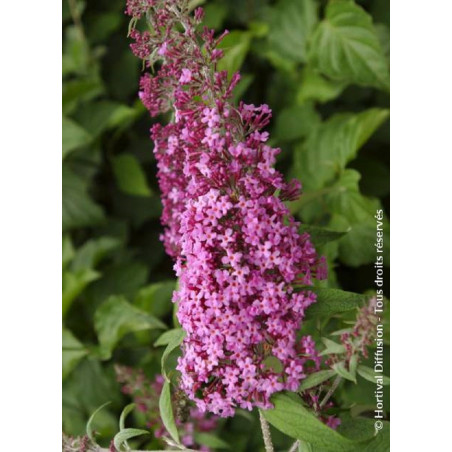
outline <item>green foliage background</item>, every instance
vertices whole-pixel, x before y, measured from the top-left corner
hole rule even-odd
[[[125,7],[123,0],[63,1],[63,412],[63,430],[70,435],[83,435],[88,417],[102,402],[113,401],[95,417],[94,426],[107,440],[116,433],[119,414],[127,402],[114,379],[113,364],[120,363],[144,369],[150,376],[160,372],[161,348],[151,346],[165,328],[173,328],[173,307],[170,301],[175,282],[171,263],[159,241],[161,208],[149,130],[153,122],[136,97],[141,64],[130,52],[127,39],[128,19],[122,14]],[[382,207],[385,212],[385,265],[389,265],[389,116],[389,2],[385,0],[346,1],[286,0],[211,0],[204,2],[207,25],[220,30],[227,27],[231,32],[222,45],[227,53],[220,65],[231,72],[241,68],[242,78],[235,96],[253,104],[268,103],[275,114],[271,126],[271,144],[283,148],[278,161],[279,170],[302,181],[305,195],[289,207],[305,223],[347,233],[329,244],[314,235],[321,252],[328,257],[329,279],[320,286],[362,293],[374,290],[375,211]],[[348,417],[374,409],[373,385],[358,377],[358,385],[347,381],[335,396],[346,431]],[[236,451],[263,450],[256,415],[248,419],[229,419],[221,424],[220,436]],[[304,328],[318,339],[354,317],[355,312],[347,311],[339,316],[323,316],[307,321]],[[277,449],[289,446],[291,441],[277,430],[273,431]],[[385,296],[389,297],[389,271],[385,273]],[[137,414],[128,423],[141,427]],[[158,443],[152,440],[146,444],[156,449]],[[384,408],[389,411],[388,389]],[[174,353],[168,360],[174,366]]]

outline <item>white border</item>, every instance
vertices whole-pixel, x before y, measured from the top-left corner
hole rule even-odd
[[[452,7],[449,2],[416,0],[408,2],[392,0],[391,11],[391,248],[391,444],[393,451],[441,451],[450,449],[450,368],[451,298],[449,285],[452,280],[451,265],[451,185],[452,177],[451,152],[452,64],[451,53],[452,33],[450,23]]]
[[[0,18],[1,67],[0,74],[1,100],[1,167],[0,171],[1,253],[1,318],[0,337],[1,359],[0,385],[2,396],[2,450],[35,450],[58,451],[61,446],[61,22],[61,2],[4,2]]]
[[[451,291],[448,285],[451,280],[451,196],[452,166],[450,162],[452,135],[451,30],[450,21],[452,7],[449,2],[413,0],[409,2],[391,1],[391,69],[392,73],[391,120],[392,133],[391,186],[392,274],[391,301],[392,312],[391,387],[391,444],[394,451],[446,450],[449,445],[450,372]],[[0,384],[2,391],[2,450],[24,449],[27,441],[36,450],[59,450],[61,442],[61,340],[60,336],[61,256],[61,112],[60,108],[61,28],[61,3],[23,2],[6,2],[2,7],[0,34],[2,53],[1,88],[2,132],[1,136],[2,152],[0,184],[1,202],[1,228],[2,326],[0,330],[2,361]]]

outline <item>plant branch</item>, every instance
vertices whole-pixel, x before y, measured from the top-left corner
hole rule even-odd
[[[296,440],[290,449],[289,452],[295,452],[297,451],[300,444],[299,440],[297,440],[297,442]]]
[[[270,430],[268,422],[267,422],[262,413],[259,409],[259,414],[262,432],[265,446],[265,451],[268,452],[274,452],[274,448],[272,442]]]
[[[322,408],[323,408],[333,394],[335,390],[336,390],[342,379],[342,377],[338,375],[334,381],[331,387],[323,399],[320,403],[319,407]]]

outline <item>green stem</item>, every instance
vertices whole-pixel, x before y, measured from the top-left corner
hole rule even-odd
[[[319,407],[322,408],[323,408],[339,385],[342,379],[342,377],[338,375],[334,381],[331,387],[323,399],[320,403]]]

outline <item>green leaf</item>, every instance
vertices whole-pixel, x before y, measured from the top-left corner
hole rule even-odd
[[[389,68],[378,37],[373,25],[371,16],[351,0],[331,0],[326,7],[326,17],[315,30],[310,40],[309,59],[310,63],[325,75],[335,80],[384,89],[389,89]]]
[[[352,355],[349,362],[349,369],[351,374],[355,379],[356,382],[356,374],[358,363],[358,355]]]
[[[65,328],[63,328],[62,333],[62,379],[64,380],[72,371],[76,367],[80,360],[88,354],[88,350],[84,346],[72,333],[72,332]]]
[[[299,443],[298,452],[315,452],[311,444],[305,441],[301,440],[299,440]]]
[[[323,336],[322,341],[326,348],[322,351],[321,355],[334,354],[341,354],[345,352],[345,347],[343,344],[339,344],[331,340],[324,337]]]
[[[339,254],[341,261],[350,266],[357,266],[375,262],[375,246],[377,222],[375,216],[377,211],[381,209],[381,204],[377,199],[369,198],[362,195],[359,190],[360,174],[354,170],[348,169],[343,172],[340,178],[334,185],[330,193],[324,197],[329,210],[334,213],[330,225],[335,228],[349,228],[348,234],[339,241]],[[387,264],[389,248],[389,227],[385,219],[383,223],[384,235],[384,259]]]
[[[218,62],[217,67],[219,71],[227,70],[230,77],[241,68],[250,47],[252,37],[250,33],[245,31],[232,31],[222,40],[218,47],[224,51],[224,57]]]
[[[170,343],[179,341],[181,336],[183,340],[184,335],[183,330],[180,328],[176,328],[164,332],[154,343],[154,347],[157,347],[170,344]]]
[[[71,152],[81,147],[86,145],[90,142],[91,138],[90,134],[74,121],[66,117],[62,117],[62,147],[63,159]]]
[[[337,289],[309,287],[308,289],[317,294],[317,302],[311,305],[306,312],[307,317],[311,318],[319,316],[329,316],[340,313],[353,310],[362,306],[367,302],[367,297],[363,295]]]
[[[63,84],[62,100],[63,110],[63,114],[67,115],[73,111],[79,103],[85,102],[90,100],[98,95],[103,93],[104,89],[102,85],[102,82],[98,76],[83,78],[79,78],[72,80],[65,80]]]
[[[358,365],[357,369],[357,373],[363,378],[375,384],[378,378],[383,380],[383,385],[389,385],[390,383],[390,378],[386,376],[385,376],[378,372],[376,373],[372,368],[362,365]]]
[[[338,375],[342,377],[355,383],[356,384],[357,383],[356,379],[356,375],[355,375],[350,371],[346,369],[345,364],[342,360],[340,362],[333,364],[332,367]]]
[[[129,439],[139,436],[143,435],[147,435],[151,434],[148,431],[140,429],[132,428],[128,428],[123,430],[122,430],[116,434],[113,441],[115,446],[116,450],[121,451],[122,449],[122,445]]]
[[[77,366],[63,382],[63,429],[66,433],[79,436],[85,433],[86,424],[90,414],[107,401],[112,401],[116,409],[123,405],[119,384],[116,380],[114,369],[110,366],[102,366],[98,360],[91,358],[87,359],[82,359]],[[97,414],[93,423],[93,428],[106,438],[112,438],[117,430],[118,418],[112,411],[105,409]]]
[[[78,109],[76,114],[78,121],[93,137],[97,137],[108,129],[119,125],[135,117],[140,112],[134,108],[115,102],[106,100],[104,101],[98,101],[84,104]]]
[[[151,195],[152,193],[148,185],[145,174],[138,160],[131,154],[121,154],[112,158],[112,165],[114,174],[120,189],[125,193],[136,196],[142,196],[147,197]]]
[[[376,434],[375,435],[374,419],[355,417],[350,417],[345,414],[341,416],[341,423],[337,431],[344,435],[357,441],[365,439],[373,436],[373,438],[365,444],[362,444],[356,448],[354,452],[386,452],[390,450],[390,423],[386,421],[382,421],[383,429]]]
[[[322,448],[322,450],[334,452],[351,451],[357,446],[357,443],[341,435],[324,424],[299,402],[294,400],[285,393],[279,393],[272,397],[272,401],[274,405],[274,409],[263,411],[264,418],[279,430],[292,438],[304,440],[316,447]]]
[[[202,445],[215,449],[229,449],[230,447],[226,442],[217,436],[213,434],[204,432],[195,432],[194,436],[196,443]]]
[[[135,429],[126,429],[125,426],[126,419],[127,415],[133,411],[135,407],[135,403],[129,403],[129,404],[125,406],[121,413],[121,415],[119,418],[119,431],[120,433],[126,431],[130,434],[132,430],[137,430]],[[118,442],[122,442],[126,448],[126,450],[130,450],[130,446],[126,443],[128,438],[124,438],[129,435],[124,435],[120,436],[116,435],[115,438],[118,437]],[[138,435],[130,436],[130,438],[134,437],[135,436],[139,436],[139,433]],[[116,444],[115,442],[115,446],[116,448]],[[119,447],[118,450],[120,450]]]
[[[173,280],[169,280],[151,284],[141,289],[140,290],[134,300],[134,304],[145,311],[160,318],[161,318],[171,312],[173,305],[171,301],[173,292],[177,283]]]
[[[237,105],[243,97],[245,93],[250,86],[253,82],[255,78],[255,76],[251,74],[245,74],[241,73],[241,78],[239,82],[236,86],[233,91],[233,105]]]
[[[83,39],[82,39],[79,31],[76,26],[70,26],[65,27],[64,49],[63,54],[62,69],[63,75],[67,75],[71,73],[76,73],[85,75],[88,71],[89,53],[89,47],[87,42]],[[78,1],[78,5],[82,4]]]
[[[311,374],[306,377],[302,382],[298,390],[299,391],[303,391],[314,387],[319,385],[323,383],[335,375],[335,371],[330,369],[328,370],[322,370]]]
[[[327,79],[317,72],[308,66],[303,70],[302,81],[297,93],[297,104],[305,104],[306,102],[313,101],[324,103],[335,99],[341,94],[347,85],[345,82],[339,82]]]
[[[94,326],[97,333],[101,349],[102,359],[110,359],[112,351],[119,341],[128,333],[152,329],[166,329],[166,327],[160,320],[133,306],[122,296],[111,296],[108,300],[101,305],[96,311],[94,318]]]
[[[390,52],[390,32],[389,28],[386,24],[380,23],[374,25],[374,27],[379,40],[383,52],[386,58],[389,58]]]
[[[306,61],[307,51],[307,39],[314,28],[318,20],[317,11],[317,3],[312,0],[280,0],[275,7],[269,11],[269,23],[268,44],[270,53],[297,63],[301,63]]]
[[[63,287],[62,302],[62,313],[64,317],[75,299],[79,296],[88,285],[90,283],[100,277],[99,273],[89,268],[87,269],[81,269],[74,272],[66,271],[63,272],[62,287]]]
[[[262,363],[265,367],[265,369],[269,369],[273,372],[280,373],[283,371],[284,367],[281,361],[276,357],[272,355],[269,355],[264,359]]]
[[[159,409],[161,418],[164,425],[166,429],[173,439],[179,444],[179,436],[175,422],[171,400],[170,384],[166,379],[165,381],[160,395],[159,404]]]
[[[306,137],[315,126],[320,123],[320,117],[311,104],[305,104],[307,105],[292,106],[285,109],[277,116],[276,121],[275,135],[278,141],[284,142],[298,140]]]
[[[294,163],[296,174],[302,181],[306,191],[319,189],[334,178],[336,174],[345,168],[348,163],[356,157],[358,151],[370,137],[388,117],[388,110],[373,108],[357,114],[341,113],[333,116],[318,126],[313,128],[306,141],[298,147],[295,152]]]
[[[304,224],[299,227],[300,234],[305,233],[309,233],[312,243],[317,247],[321,246],[332,241],[335,241],[347,234],[347,231],[336,231],[329,229],[316,226],[308,225]]]
[[[122,242],[118,239],[113,237],[104,236],[97,239],[93,239],[86,242],[83,246],[78,249],[70,268],[75,271],[94,268],[111,252],[119,248]]]
[[[92,426],[94,419],[99,412],[105,407],[110,404],[112,403],[110,402],[106,402],[97,408],[91,415],[86,425],[86,433],[90,440],[96,444],[97,444]]]
[[[223,3],[213,3],[209,2],[204,8],[204,12],[205,12],[203,20],[203,25],[208,27],[210,29],[217,29],[217,30],[221,27],[224,20],[227,17],[228,9],[227,5]]]
[[[62,197],[63,229],[65,231],[71,229],[97,225],[104,220],[104,215],[102,210],[97,204],[93,202],[87,192],[87,187],[86,182],[63,165]]]
[[[143,263],[133,261],[131,262],[121,262],[108,268],[103,274],[102,278],[91,285],[88,289],[86,294],[88,299],[94,304],[98,304],[102,302],[111,295],[123,295],[129,299],[135,297],[140,287],[144,285],[148,278],[148,269]]]
[[[63,271],[69,263],[70,263],[74,256],[74,249],[69,235],[63,235],[62,242],[62,263]]]
[[[167,346],[162,356],[161,361],[162,375],[165,377],[166,381],[169,381],[168,377],[167,377],[165,365],[166,365],[166,361],[172,351],[178,347],[182,342],[186,335],[185,331],[179,328],[171,331],[171,335],[168,334],[164,339],[162,337],[158,339],[154,345],[160,345],[160,343],[167,341]]]
[[[136,405],[135,403],[131,403],[127,405],[126,406],[122,411],[120,417],[119,422],[119,426],[120,430],[124,430],[125,428],[125,420],[128,415],[129,414],[133,411]]]

